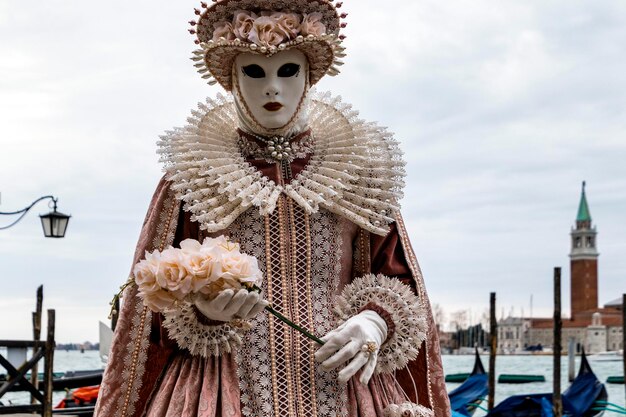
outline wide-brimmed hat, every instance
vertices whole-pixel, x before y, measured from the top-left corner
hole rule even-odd
[[[334,4],[327,0],[221,0],[209,5],[203,2],[202,9],[195,9],[198,21],[189,21],[193,28],[189,31],[196,36],[199,49],[195,50],[192,59],[202,76],[211,84],[219,83],[229,92],[232,88],[232,68],[235,58],[239,53],[248,52],[270,56],[278,52],[294,48],[303,52],[309,61],[309,81],[312,86],[326,74],[335,75],[339,73],[338,67],[344,63],[339,59],[345,57],[340,29],[347,25],[342,21],[348,14],[338,14],[337,8],[341,7],[341,2]]]

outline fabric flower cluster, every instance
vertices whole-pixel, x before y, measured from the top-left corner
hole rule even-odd
[[[216,238],[206,238],[202,244],[190,238],[181,242],[180,249],[170,247],[162,251],[146,252],[145,258],[134,267],[134,278],[138,288],[138,293],[146,306],[155,312],[163,312],[172,307],[179,301],[189,300],[198,293],[209,298],[223,290],[257,286],[261,283],[262,275],[256,258],[240,252],[239,244],[231,242],[223,235]]]
[[[213,40],[217,41],[221,38],[231,41],[237,39],[241,41],[254,43],[260,46],[275,46],[294,39],[298,36],[319,36],[325,33],[326,28],[322,21],[322,14],[318,12],[307,14],[302,14],[287,12],[279,12],[263,11],[258,15],[252,12],[240,10],[235,12],[232,22],[222,21],[214,24]]]

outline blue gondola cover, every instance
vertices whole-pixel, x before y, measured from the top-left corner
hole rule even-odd
[[[466,410],[466,406],[474,401],[478,398],[481,398],[487,395],[488,391],[488,378],[487,374],[471,375],[462,385],[449,393],[449,396],[451,404],[451,409],[458,412],[463,412]]]

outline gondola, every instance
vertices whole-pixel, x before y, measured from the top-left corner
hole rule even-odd
[[[88,386],[98,385],[102,382],[103,370],[101,369],[95,369],[97,370],[77,371],[68,371],[61,377],[57,378],[53,378],[53,391],[60,391]]]
[[[68,392],[67,396],[53,409],[53,415],[69,415],[81,417],[93,417],[95,406],[99,392],[100,385],[95,386],[81,387]]]
[[[605,386],[596,376],[591,368],[583,350],[578,375],[567,390],[562,393],[563,410],[564,416],[573,417],[599,417],[605,412],[600,405],[607,401],[608,395]],[[552,393],[545,393],[541,394],[517,395],[504,400],[488,413],[486,417],[546,417],[551,416]]]
[[[69,371],[62,373],[55,373],[53,377],[53,391],[62,391],[81,387],[97,385],[102,382],[103,369],[95,369],[93,370]],[[8,391],[15,392],[24,391],[24,389],[19,382]],[[40,391],[44,389],[43,382],[43,373],[39,380]],[[6,375],[0,375],[0,383],[5,382],[6,380]]]
[[[474,368],[466,381],[458,387],[449,393],[449,397],[451,405],[451,409],[459,415],[464,416],[471,416],[475,411],[488,393],[488,377],[485,371],[477,350],[476,348]]]

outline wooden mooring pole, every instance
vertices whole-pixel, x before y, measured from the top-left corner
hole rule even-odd
[[[575,363],[576,343],[574,337],[569,337],[568,340],[568,379],[571,383],[575,378]]]
[[[562,417],[563,413],[563,408],[561,394],[561,352],[562,348],[561,335],[562,326],[561,311],[561,267],[554,267],[554,324],[553,357],[553,413],[554,417]]]
[[[45,344],[44,371],[44,381],[45,387],[42,417],[52,417],[53,381],[53,367],[55,343],[55,310],[49,309],[47,312],[47,336]]]
[[[32,316],[33,322],[33,340],[36,342],[40,340],[41,335],[42,317],[43,295],[43,287],[42,285],[37,288],[36,297],[37,295],[36,309]],[[31,384],[36,388],[38,388],[38,364],[35,364],[31,371]],[[37,404],[37,399],[31,395],[31,404]]]
[[[489,391],[488,394],[488,410],[493,410],[495,403],[495,369],[497,345],[497,332],[496,309],[496,293],[491,291],[490,296],[490,352],[489,363],[488,386]]]

